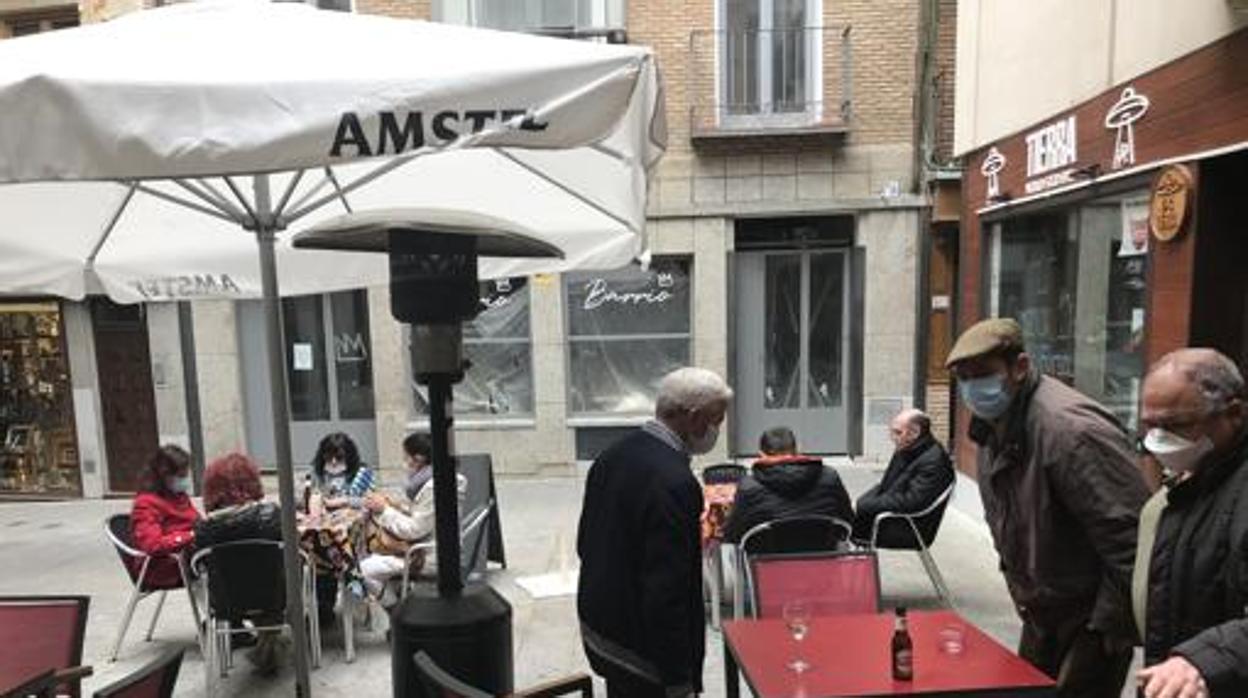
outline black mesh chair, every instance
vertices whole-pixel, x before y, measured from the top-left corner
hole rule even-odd
[[[198,635],[201,623],[197,601],[188,581],[188,571],[183,557],[179,555],[165,556],[176,560],[180,574],[179,584],[168,586],[154,585],[148,578],[147,572],[155,557],[138,550],[132,542],[132,522],[129,514],[115,514],[106,520],[105,532],[119,557],[133,586],[126,608],[111,651],[110,661],[116,661],[123,640],[138,602],[155,593],[159,597],[145,639],[151,641],[168,591],[184,587],[188,593]]]
[[[286,618],[286,600],[283,563],[283,543],[279,541],[251,539],[218,544],[199,550],[191,559],[191,567],[207,587],[207,616],[203,642],[207,680],[210,695],[215,676],[226,677],[231,664],[231,641],[234,634],[254,631],[275,631],[288,627],[292,621],[308,623],[313,667],[319,667],[321,651],[318,615],[315,603],[314,577],[310,561],[302,555],[302,619]],[[254,627],[248,628],[230,624],[245,620],[251,621]]]
[[[185,651],[182,647],[166,652],[152,661],[119,680],[94,692],[94,698],[171,698]]]
[[[753,585],[750,576],[750,557],[765,554],[835,552],[848,550],[853,526],[844,520],[829,516],[816,516],[812,515],[779,519],[758,524],[744,534],[738,546],[737,563],[737,578],[739,582],[734,589],[734,617],[743,618],[745,600],[747,593],[752,594]]]
[[[705,467],[701,474],[703,485],[726,484],[734,484],[739,482],[748,472],[746,467],[735,463],[721,463]]]

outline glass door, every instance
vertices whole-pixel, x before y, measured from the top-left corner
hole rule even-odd
[[[743,252],[737,256],[737,337],[736,378],[739,385],[735,453],[756,453],[759,434],[770,427],[785,426],[795,430],[802,450],[813,453],[843,453],[848,451],[847,344],[849,337],[846,303],[848,292],[847,253],[841,249],[766,252]]]

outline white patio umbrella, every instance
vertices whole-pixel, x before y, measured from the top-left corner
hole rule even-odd
[[[139,12],[112,22],[0,42],[0,292],[47,293],[75,299],[100,291],[121,302],[202,297],[260,296],[264,299],[291,617],[296,617],[299,592],[287,400],[277,300],[280,291],[306,293],[384,282],[386,260],[368,255],[293,250],[288,231],[346,211],[397,206],[477,210],[535,232],[564,253],[563,259],[483,261],[482,276],[622,265],[642,252],[647,169],[660,157],[665,139],[660,85],[652,54],[645,48],[601,45],[387,18],[315,10],[306,5],[216,0]],[[298,694],[309,695],[303,625],[294,622]]]

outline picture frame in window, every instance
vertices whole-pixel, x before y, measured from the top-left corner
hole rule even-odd
[[[5,450],[15,453],[24,453],[27,448],[30,444],[31,436],[34,426],[30,424],[15,424],[8,427],[4,444]]]

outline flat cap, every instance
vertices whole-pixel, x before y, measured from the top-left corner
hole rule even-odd
[[[945,363],[946,368],[951,368],[959,362],[997,352],[1013,350],[1021,351],[1024,347],[1022,328],[1013,318],[990,318],[979,322],[966,329],[958,338],[950,352]]]

